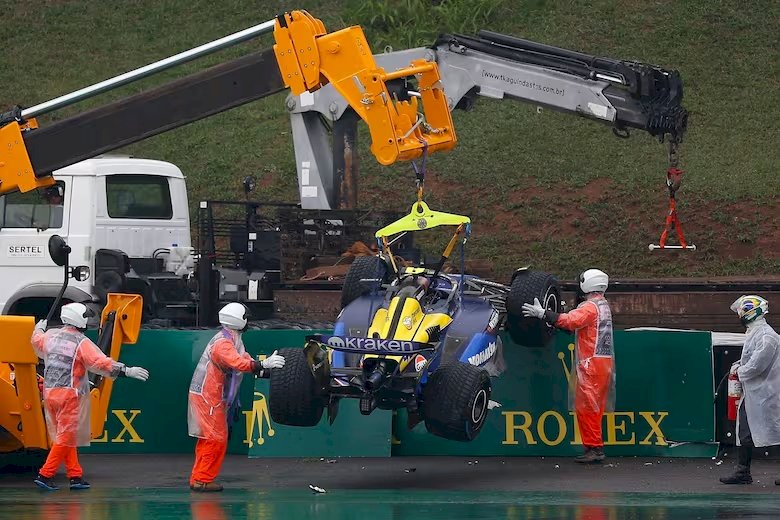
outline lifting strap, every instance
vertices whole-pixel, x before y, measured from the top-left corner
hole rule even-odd
[[[672,138],[669,142],[668,158],[669,162],[666,182],[669,195],[669,210],[666,218],[665,225],[660,237],[658,246],[650,244],[650,250],[659,249],[696,249],[695,245],[688,245],[683,232],[682,225],[677,213],[676,206],[676,192],[680,187],[684,171],[678,168],[679,160],[677,146],[678,148],[678,142]],[[673,225],[680,245],[678,246],[667,246],[668,235]]]
[[[683,171],[677,168],[670,167],[667,171],[667,185],[669,192],[669,212],[666,218],[665,227],[660,238],[659,245],[661,249],[665,248],[670,229],[673,224],[681,247],[686,248],[687,244],[684,235],[681,223],[677,214],[676,206],[675,191],[679,188]]]

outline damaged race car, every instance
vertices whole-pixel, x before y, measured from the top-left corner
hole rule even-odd
[[[358,256],[351,265],[342,289],[342,307],[332,335],[310,336],[304,348],[281,349],[279,353],[287,360],[283,368],[270,372],[269,410],[272,420],[279,424],[307,427],[318,425],[326,409],[332,425],[336,417],[340,400],[347,398],[359,399],[361,414],[368,415],[375,409],[407,409],[410,429],[423,420],[429,433],[451,440],[471,441],[478,435],[488,414],[491,395],[491,377],[498,377],[505,369],[501,330],[506,329],[513,343],[529,347],[544,347],[552,341],[556,331],[542,320],[524,318],[521,312],[522,304],[538,298],[547,309],[563,313],[563,303],[555,277],[550,274],[525,268],[516,270],[509,286],[466,274],[447,274],[442,269],[459,242],[462,260],[471,225],[469,217],[431,210],[421,199],[413,204],[410,214],[379,230],[376,235],[380,250],[378,256]],[[456,226],[455,232],[435,267],[407,267],[399,265],[390,248],[404,234],[434,228],[439,226]]]

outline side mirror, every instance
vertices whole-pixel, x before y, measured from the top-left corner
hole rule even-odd
[[[67,244],[63,238],[58,235],[52,235],[49,240],[48,245],[49,254],[53,262],[58,266],[64,266],[67,262],[68,257],[72,249]]]
[[[78,266],[71,269],[70,276],[79,282],[87,280],[90,276],[90,270],[89,266]]]
[[[71,249],[62,237],[58,235],[52,235],[49,240],[48,245],[49,254],[52,260],[57,266],[64,267],[64,280],[58,295],[50,308],[46,318],[47,321],[51,319],[56,309],[61,302],[63,296],[68,285],[69,278],[73,275],[73,270],[68,268],[68,260]]]

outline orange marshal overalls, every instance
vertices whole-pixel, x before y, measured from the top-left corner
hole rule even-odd
[[[554,326],[575,332],[575,341],[576,383],[574,399],[574,407],[584,447],[603,447],[602,432],[602,417],[607,408],[614,408],[614,387],[615,383],[612,317],[608,301],[602,296],[595,296],[582,303],[573,311],[559,315]]]
[[[195,451],[195,461],[190,480],[191,485],[196,482],[209,483],[215,480],[223,464],[228,442],[228,422],[227,411],[236,399],[243,372],[252,372],[253,360],[245,351],[240,333],[223,327],[211,340],[204,351],[195,370],[191,383],[189,393],[188,422],[189,435],[198,439]]]
[[[45,464],[39,471],[40,475],[47,478],[53,477],[64,461],[68,478],[83,477],[83,472],[77,457],[77,447],[90,445],[89,387],[88,372],[115,379],[124,365],[108,357],[90,340],[74,327],[67,325],[58,329],[52,329],[46,332],[35,330],[32,337],[32,345],[36,353],[45,363],[43,391],[44,405],[47,427],[52,445]]]

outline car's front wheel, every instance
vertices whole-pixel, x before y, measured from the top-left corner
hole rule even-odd
[[[451,440],[466,442],[474,440],[481,430],[487,417],[491,390],[490,377],[484,369],[465,363],[457,362],[442,366],[432,374],[423,391],[423,416],[429,433]]]
[[[545,347],[550,344],[554,337],[556,332],[554,327],[545,321],[532,317],[523,317],[522,312],[523,303],[533,303],[534,299],[538,299],[544,308],[559,313],[563,311],[563,302],[557,280],[552,274],[540,271],[520,271],[512,281],[506,303],[507,313],[507,329],[513,342],[517,344],[529,347]]]

